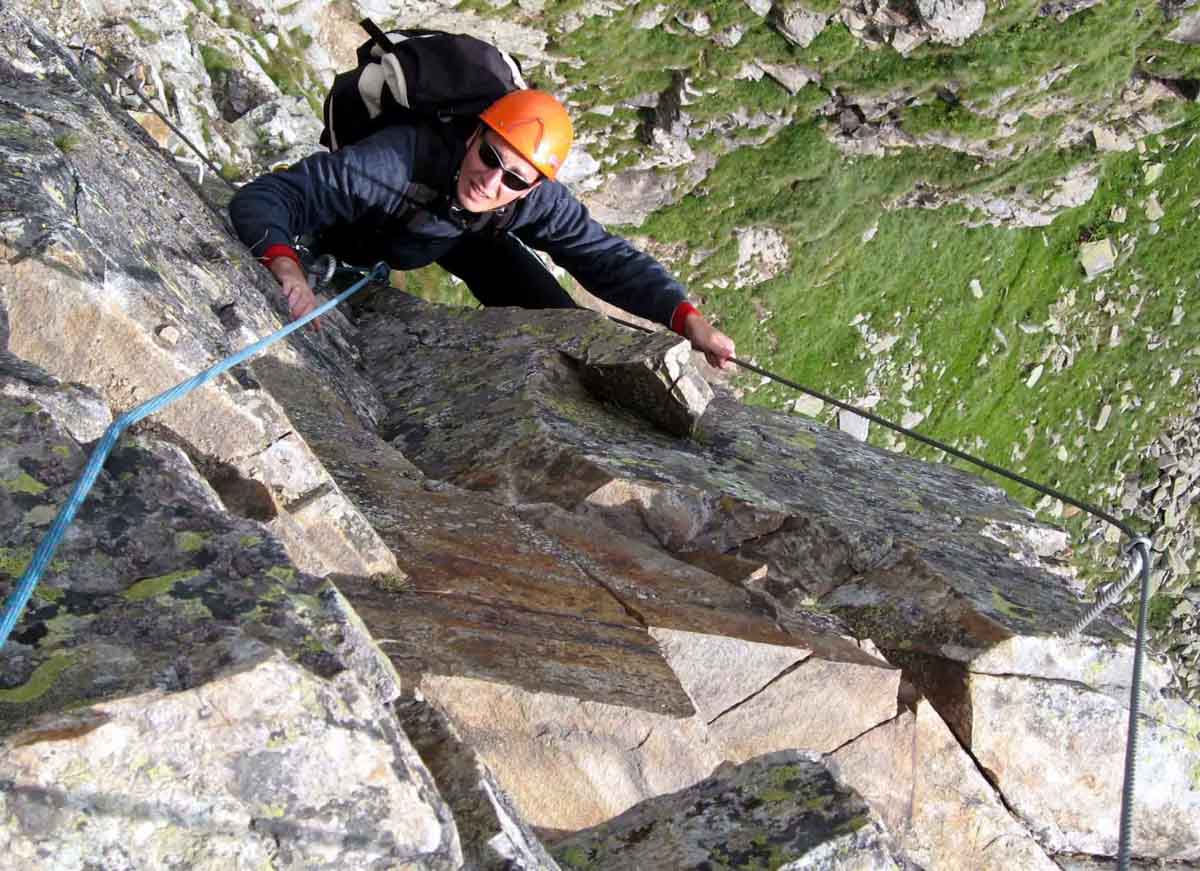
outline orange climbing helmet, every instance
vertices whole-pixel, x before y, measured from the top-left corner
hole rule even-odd
[[[573,126],[563,105],[551,94],[537,90],[516,90],[503,96],[487,108],[479,117],[483,122],[548,178],[554,179],[565,160],[573,139]]]

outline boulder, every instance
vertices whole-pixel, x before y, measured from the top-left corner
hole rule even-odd
[[[788,2],[774,4],[772,23],[785,38],[801,48],[807,48],[824,29],[830,18],[830,13],[814,11],[797,2]]]
[[[985,0],[917,0],[916,7],[921,19],[929,29],[933,41],[953,45],[960,45],[977,32],[982,24],[987,7]]]
[[[685,437],[692,436],[714,393],[693,363],[690,343],[672,333],[658,331],[647,333],[631,342],[624,336],[616,337],[611,347],[599,341],[589,343],[582,356],[572,358],[578,363],[583,384],[599,398],[628,408],[669,433]]]
[[[894,845],[884,826],[854,791],[841,785],[817,759],[787,751],[764,755],[738,766],[722,766],[709,778],[688,789],[647,801],[602,825],[570,836],[556,844],[552,851],[564,869],[603,868],[624,871],[647,868],[703,869],[717,867],[758,867],[799,869],[905,869],[914,867]]]
[[[583,199],[593,216],[602,223],[613,225],[640,226],[650,214],[677,201],[683,194],[677,190],[678,184],[673,176],[661,174],[652,169],[632,169],[617,173],[605,183],[601,190],[587,194]]]
[[[1092,138],[1097,150],[1109,152],[1120,152],[1131,151],[1136,147],[1132,137],[1125,133],[1116,131],[1112,128],[1104,126],[1095,126],[1091,132]]]
[[[307,868],[323,864],[383,869],[403,860],[416,868],[457,869],[462,855],[453,819],[385,702],[396,690],[396,679],[366,634],[319,579],[298,573],[264,525],[225,513],[212,490],[178,449],[157,440],[127,441],[114,451],[0,656],[0,779],[4,780],[5,851],[19,865],[76,869],[80,858],[116,867],[210,868],[271,861],[276,867]],[[15,582],[82,470],[85,458],[77,441],[55,419],[78,420],[88,409],[55,412],[33,399],[0,398],[0,424],[7,437],[0,450],[1,581]],[[33,367],[0,369],[0,382],[26,381]],[[70,390],[60,389],[59,408],[70,402]],[[36,383],[55,386],[43,372]]]
[[[1009,813],[996,789],[988,782],[928,701],[919,701],[914,712],[908,710],[828,756],[830,769],[841,781],[857,791],[879,815],[903,851],[923,868],[933,871],[969,868],[981,871],[1004,871],[1011,868],[1051,871],[1057,867],[1027,829]]]
[[[756,61],[755,66],[787,90],[793,96],[811,82],[819,82],[821,78],[819,73],[810,67],[799,65],[772,64],[765,61]]]
[[[779,275],[788,268],[790,261],[790,250],[784,237],[775,229],[764,227],[749,227],[735,230],[737,242],[737,263],[735,269],[735,279],[740,286],[749,287],[765,282]]]
[[[1080,247],[1080,263],[1087,277],[1092,278],[1112,269],[1116,262],[1117,252],[1109,239],[1102,239],[1095,241],[1085,242]]]
[[[1165,38],[1178,43],[1200,45],[1200,12],[1194,12],[1181,18],[1173,30]]]
[[[5,853],[12,866],[67,869],[95,862],[105,867],[212,868],[271,865],[276,868],[352,867],[366,869],[405,867],[449,871],[462,867],[462,852],[449,814],[415,752],[385,709],[349,680],[326,681],[248,637],[213,645],[208,652],[225,663],[189,689],[163,688],[41,718],[0,742]]]
[[[1115,855],[1119,829],[1119,798],[1124,777],[1125,737],[1129,717],[1128,704],[1077,684],[975,674],[970,677],[971,723],[970,748],[1011,805],[1048,847],[1060,852]],[[1176,861],[1200,860],[1200,746],[1200,715],[1186,704],[1166,701],[1151,693],[1140,720],[1136,788],[1131,845],[1133,855]]]

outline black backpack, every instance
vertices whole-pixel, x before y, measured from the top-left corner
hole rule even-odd
[[[470,36],[431,30],[403,30],[384,33],[369,17],[360,23],[371,37],[357,51],[358,67],[337,75],[324,103],[321,144],[334,151],[367,137],[387,125],[409,120],[414,116],[449,121],[474,117],[507,92],[527,88],[516,60],[489,43]]]

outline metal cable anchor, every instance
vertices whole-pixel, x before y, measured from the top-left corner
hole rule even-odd
[[[1145,536],[1139,536],[1130,543],[1124,552],[1131,560],[1130,568],[1121,580],[1108,586],[1092,605],[1068,631],[1067,638],[1077,638],[1086,627],[1096,620],[1128,587],[1140,574],[1143,568],[1143,561],[1148,561],[1152,545],[1151,540]]]

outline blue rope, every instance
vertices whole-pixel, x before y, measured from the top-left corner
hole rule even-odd
[[[166,406],[307,324],[335,307],[373,280],[384,281],[390,271],[386,263],[379,263],[360,280],[340,294],[302,317],[185,381],[151,399],[121,416],[109,426],[91,456],[83,473],[68,499],[59,512],[8,600],[0,624],[0,651],[3,647],[73,519],[95,482],[109,454],[126,428]]]

